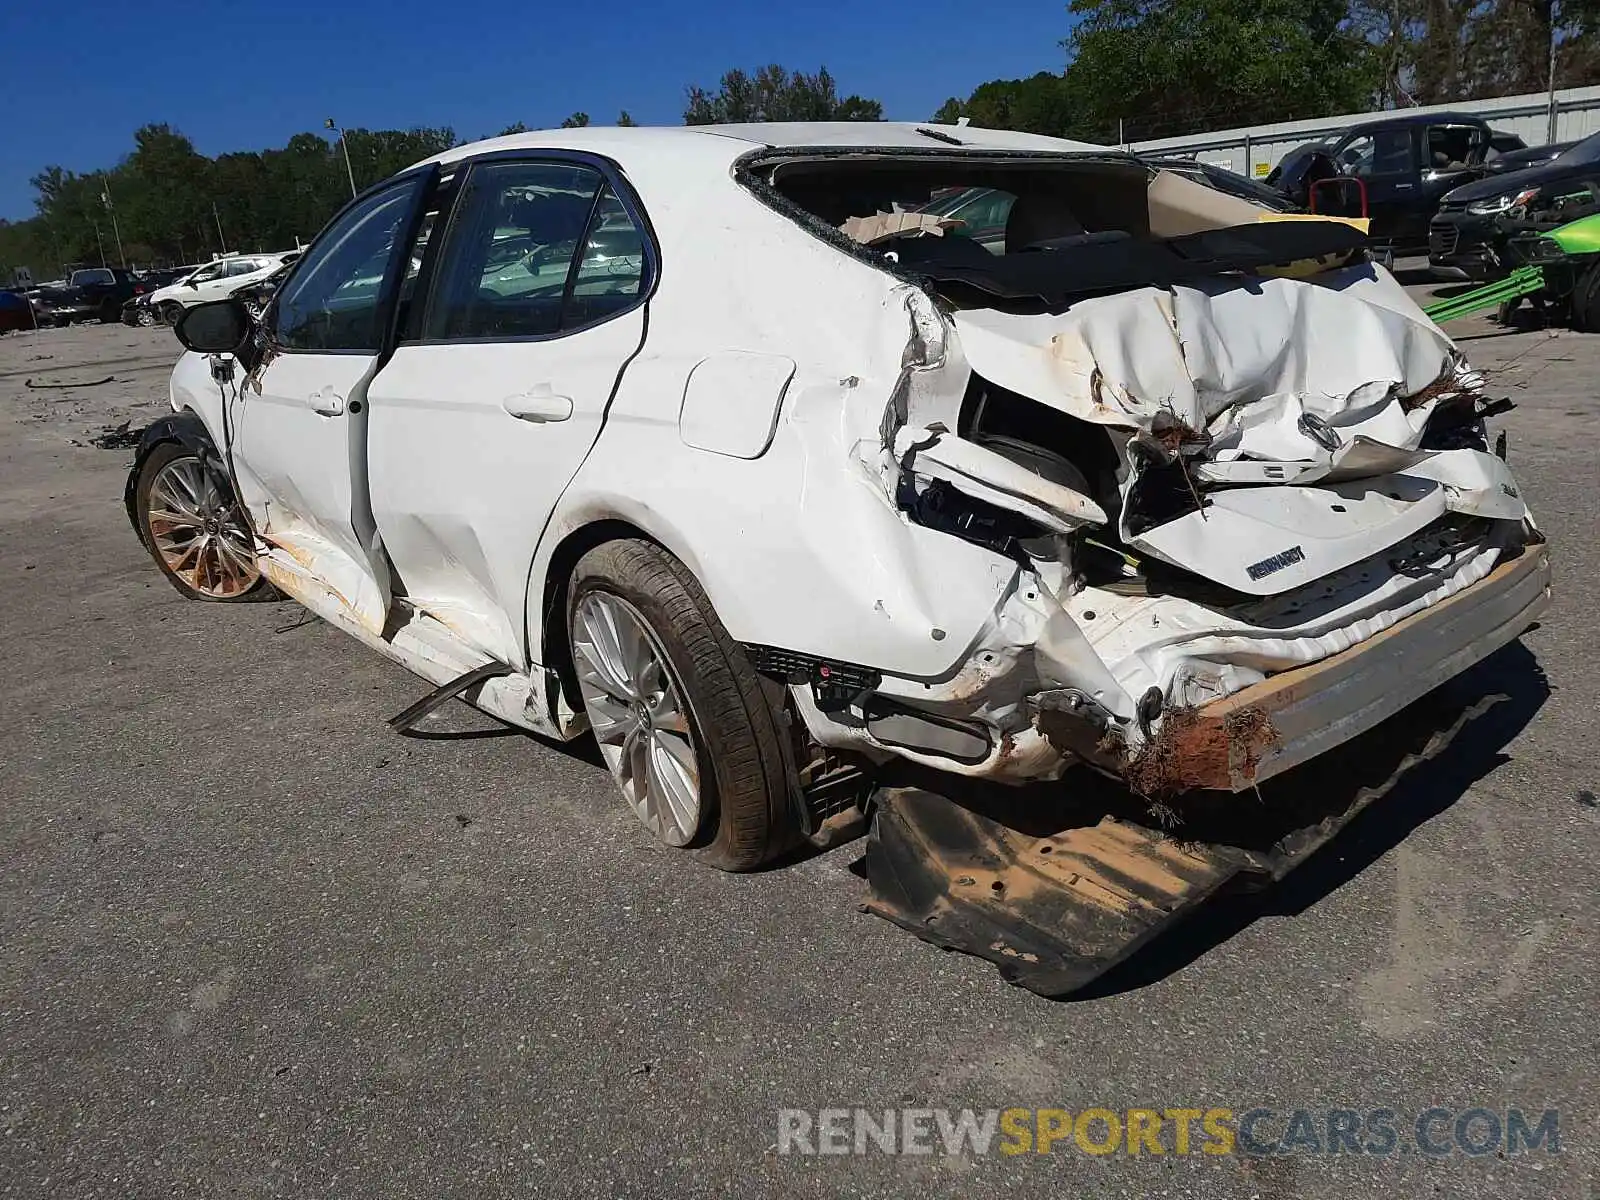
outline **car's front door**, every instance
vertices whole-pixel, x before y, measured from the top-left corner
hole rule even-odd
[[[553,506],[595,442],[622,371],[645,337],[645,310],[655,259],[636,200],[609,165],[580,156],[538,158],[489,157],[466,166],[444,236],[426,269],[428,298],[410,313],[398,347],[370,387],[369,475],[374,519],[408,600],[490,655],[518,666],[527,664],[528,571]]]
[[[432,187],[437,172],[418,171],[356,201],[327,228],[284,283],[263,320],[263,359],[242,385],[233,429],[234,461],[255,527],[266,539],[285,548],[337,594],[368,629],[381,630],[391,597],[390,576],[368,503],[366,482],[367,388],[392,333],[394,308],[407,268],[421,204]]]
[[[193,305],[219,299],[224,294],[221,285],[226,276],[227,262],[220,260],[199,269],[183,280],[177,298],[183,305]]]

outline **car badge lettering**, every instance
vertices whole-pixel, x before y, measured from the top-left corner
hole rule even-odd
[[[1246,569],[1251,579],[1258,581],[1290,566],[1304,561],[1305,556],[1301,547],[1297,545],[1250,565]]]

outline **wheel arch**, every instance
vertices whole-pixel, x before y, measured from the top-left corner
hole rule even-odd
[[[680,540],[668,532],[663,537],[646,515],[622,511],[620,506],[614,509],[596,509],[586,513],[579,523],[567,520],[568,531],[554,541],[547,553],[542,548],[533,568],[529,601],[538,600],[539,607],[528,614],[530,657],[554,676],[571,709],[581,711],[565,615],[572,573],[580,559],[592,549],[616,540],[642,540],[652,543],[679,560],[704,584],[704,577]],[[558,727],[562,726],[555,693],[550,696],[551,717]]]
[[[211,467],[221,470],[225,469],[211,433],[201,418],[193,409],[186,408],[181,411],[165,415],[153,422],[142,433],[124,489],[125,510],[137,536],[143,545],[145,537],[137,516],[136,497],[138,479],[148,457],[160,444],[177,443],[194,453]]]

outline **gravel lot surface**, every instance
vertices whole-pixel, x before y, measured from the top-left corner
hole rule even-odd
[[[99,449],[93,438],[161,415],[176,345],[169,330],[94,326],[0,337],[0,618],[12,666],[0,743],[0,1197],[157,1197],[906,1196],[1595,1197],[1600,1166],[1591,1100],[1600,1081],[1595,874],[1600,828],[1592,750],[1600,743],[1596,425],[1600,338],[1517,331],[1468,320],[1452,330],[1518,409],[1505,418],[1513,462],[1556,553],[1558,600],[1544,624],[1458,682],[1459,694],[1499,691],[1510,697],[1277,888],[1220,903],[1133,961],[1089,998],[1054,1003],[1005,986],[988,964],[937,950],[861,911],[860,843],[750,877],[722,876],[651,845],[589,750],[546,745],[453,705],[417,741],[396,737],[383,724],[427,687],[291,604],[189,604],[162,580],[129,529],[121,501],[129,448]],[[779,1155],[777,1110],[853,1107],[1271,1108],[1257,1136],[1280,1138],[1294,1109],[1309,1109],[1325,1140],[1326,1109],[1395,1109],[1401,1142],[1394,1155],[1084,1155],[1068,1137],[1050,1155]],[[1414,1151],[1413,1117],[1431,1106],[1559,1111],[1560,1153],[1432,1157]]]

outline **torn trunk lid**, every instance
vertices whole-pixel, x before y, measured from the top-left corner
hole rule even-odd
[[[977,377],[1107,431],[1124,458],[1117,533],[1125,546],[1249,595],[1277,595],[1362,561],[1412,536],[1460,505],[1458,484],[1427,464],[1437,455],[1422,444],[1437,406],[1476,395],[1481,385],[1449,341],[1383,268],[1364,262],[1305,279],[1270,277],[1205,278],[1086,299],[1057,314],[1017,314],[988,309],[955,311],[951,317],[962,356]],[[1486,493],[1494,466],[1455,462],[1444,474],[1470,476],[1466,489]]]

